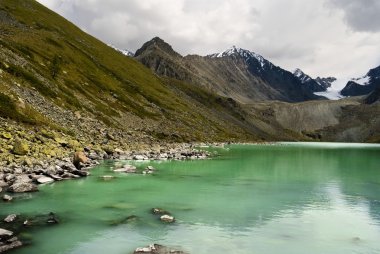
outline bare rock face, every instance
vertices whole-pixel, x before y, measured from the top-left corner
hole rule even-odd
[[[88,162],[88,159],[84,153],[79,151],[80,152],[75,152],[74,156],[73,163],[74,164],[76,168],[80,169],[80,165],[81,163],[84,164]]]

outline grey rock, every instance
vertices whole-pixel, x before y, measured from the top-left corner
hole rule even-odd
[[[1,240],[10,238],[13,234],[13,232],[5,229],[0,228],[0,238]]]
[[[45,184],[54,182],[54,179],[46,176],[42,176],[42,177],[37,178],[37,182],[40,184]]]
[[[8,202],[12,201],[13,198],[9,195],[5,194],[6,195],[3,195],[2,199],[4,200],[2,201]]]
[[[9,187],[9,191],[16,193],[31,192],[39,191],[36,185],[32,183],[26,182],[17,182],[15,183]]]
[[[15,214],[11,214],[7,216],[4,220],[4,222],[10,223],[15,221],[17,217],[17,215]]]
[[[164,216],[163,214],[160,218],[161,221],[167,223],[171,223],[175,222],[175,218],[172,216],[165,214]]]

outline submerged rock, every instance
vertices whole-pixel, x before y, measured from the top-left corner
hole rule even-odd
[[[164,214],[168,215],[171,215],[171,213],[161,208],[152,208],[151,211],[153,214],[160,215],[166,215]]]
[[[14,222],[16,220],[17,216],[16,214],[11,214],[7,216],[4,220],[4,222],[9,223]]]
[[[11,200],[14,198],[9,195],[5,194],[6,195],[3,195],[2,199],[4,200],[2,201],[8,202],[13,201]]]
[[[116,177],[109,175],[106,175],[99,177],[105,181],[108,181],[113,179]]]
[[[142,253],[153,254],[185,254],[185,252],[180,250],[173,249],[162,245],[156,244],[150,244],[150,245],[146,247],[142,247],[138,248],[134,251],[134,254]]]
[[[136,172],[136,167],[132,165],[126,165],[122,168],[119,168],[114,170],[114,172],[118,172],[131,173],[136,173],[137,171]]]
[[[165,214],[166,215],[162,215],[160,218],[160,219],[162,222],[171,223],[175,222],[175,218],[172,216]]]

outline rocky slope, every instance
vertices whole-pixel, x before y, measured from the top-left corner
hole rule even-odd
[[[161,39],[157,37],[144,44],[135,54],[135,58],[159,75],[174,78],[209,90],[219,95],[232,98],[241,103],[249,103],[253,101],[276,100],[291,102],[296,102],[320,98],[304,85],[291,73],[276,66],[258,54],[237,47],[233,47],[221,53],[211,55],[204,57],[195,55],[183,56],[174,51],[172,47]]]

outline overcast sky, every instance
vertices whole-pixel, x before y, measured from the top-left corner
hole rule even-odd
[[[293,70],[298,67],[313,77],[320,76],[335,76],[339,78],[360,77],[370,69],[380,65],[380,0],[374,0],[210,0],[61,0],[37,0],[77,25],[82,29],[107,43],[111,43],[120,48],[135,51],[145,42],[157,35],[172,45],[175,50],[184,55],[189,54],[205,55],[221,51],[233,45],[254,51],[276,64],[288,70]]]

